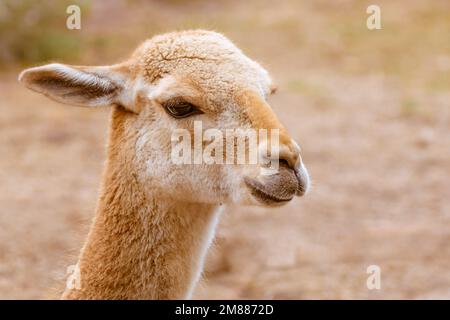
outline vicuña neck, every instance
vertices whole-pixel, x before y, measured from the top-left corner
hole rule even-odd
[[[216,205],[180,202],[154,194],[143,189],[136,175],[119,160],[120,154],[114,154],[114,127],[111,133],[108,159],[103,179],[100,198],[97,207],[95,217],[78,262],[80,273],[80,288],[66,289],[62,298],[67,299],[180,299],[189,298],[202,270],[205,255],[213,236],[219,213]]]

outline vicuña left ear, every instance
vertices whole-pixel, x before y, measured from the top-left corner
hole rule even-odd
[[[95,67],[73,66],[55,63],[38,67],[26,69],[19,76],[19,81],[25,84],[30,89],[43,94],[56,101],[77,106],[94,107],[105,106],[113,104],[121,104],[126,106],[124,88],[128,78],[128,73],[125,67],[121,66],[107,66]]]

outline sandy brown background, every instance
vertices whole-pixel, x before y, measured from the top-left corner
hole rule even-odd
[[[307,197],[296,200],[281,208],[229,207],[221,221],[216,242],[208,257],[204,280],[196,290],[195,298],[342,299],[450,298],[450,3],[446,1],[251,1],[195,1],[187,5],[182,1],[94,1],[82,15],[82,30],[66,31],[64,21],[59,26],[66,38],[79,40],[76,55],[56,54],[49,59],[75,64],[109,64],[127,56],[140,41],[157,33],[188,28],[206,28],[223,32],[250,56],[260,62],[270,71],[280,90],[270,101],[276,112],[302,146],[304,158],[313,180],[313,190]],[[0,75],[0,298],[38,299],[51,297],[52,289],[64,275],[67,266],[75,262],[94,210],[101,171],[104,160],[108,110],[90,110],[60,105],[21,87],[15,79],[22,66],[39,65],[39,61],[14,61],[3,65]],[[379,4],[382,14],[382,30],[369,31],[366,27],[366,8],[371,3]],[[366,286],[366,268],[373,263],[381,268],[381,290],[368,290]],[[17,25],[26,28],[27,15],[16,19]],[[0,42],[5,44],[8,32]]]

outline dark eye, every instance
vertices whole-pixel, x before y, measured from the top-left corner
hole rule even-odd
[[[163,104],[163,106],[168,113],[172,116],[176,118],[183,118],[196,114],[198,114],[203,113],[194,106],[194,105],[185,101],[174,100],[172,101],[167,101],[167,102]]]

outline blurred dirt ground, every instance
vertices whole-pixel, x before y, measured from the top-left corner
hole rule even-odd
[[[215,2],[195,1],[188,5],[180,1],[158,2],[138,1],[95,1],[82,23],[81,35],[101,34],[106,40],[97,50],[89,49],[78,59],[64,62],[75,64],[111,64],[124,57],[142,40],[160,32],[190,28],[206,28],[223,32],[249,55],[259,61],[268,69],[279,86],[279,91],[270,101],[276,112],[302,146],[304,159],[313,179],[312,193],[281,208],[229,207],[222,218],[215,245],[208,257],[205,278],[196,290],[195,298],[342,299],[450,298],[450,40],[450,3],[446,1],[411,1],[405,2],[377,1],[382,13],[382,30],[370,31],[365,27],[367,2],[363,1],[277,1]],[[20,68],[11,68],[0,76],[0,298],[48,298],[69,264],[74,263],[93,214],[104,156],[109,110],[88,110],[60,105],[20,87],[15,79]],[[381,290],[368,290],[366,267],[377,264],[381,269]]]

